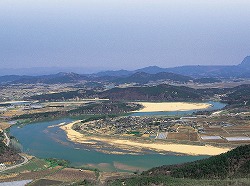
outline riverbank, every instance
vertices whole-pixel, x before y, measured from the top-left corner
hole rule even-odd
[[[129,149],[130,148],[146,149],[161,152],[170,152],[183,154],[192,155],[217,155],[223,153],[224,153],[230,150],[230,148],[224,148],[211,146],[207,145],[203,146],[195,145],[190,145],[180,144],[170,143],[156,142],[152,143],[143,141],[139,141],[120,139],[108,138],[106,137],[86,136],[72,129],[73,125],[78,123],[81,121],[75,121],[64,126],[60,126],[61,129],[65,131],[69,140],[74,142],[76,143],[80,143],[85,144],[90,142],[91,141],[97,141],[109,144],[122,149],[123,148]]]
[[[196,103],[178,102],[161,102],[157,103],[149,102],[136,102],[134,103],[140,104],[144,107],[143,108],[139,110],[132,112],[158,112],[175,111],[184,111],[195,110],[199,110],[206,109],[212,107],[212,104],[206,103]]]

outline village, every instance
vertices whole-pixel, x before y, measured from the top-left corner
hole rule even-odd
[[[91,134],[116,136],[119,137],[135,137],[143,139],[153,139],[158,140],[200,142],[200,143],[231,144],[231,145],[249,143],[250,141],[250,128],[248,119],[249,113],[234,116],[233,114],[221,116],[214,114],[210,116],[200,115],[193,117],[179,117],[153,116],[126,116],[111,118],[100,119],[83,123],[79,126],[75,127],[75,130]]]

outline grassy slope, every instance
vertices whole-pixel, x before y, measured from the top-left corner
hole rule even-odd
[[[223,154],[216,156],[211,157],[206,159],[184,164],[178,165],[163,166],[151,169],[145,172],[140,175],[134,177],[123,179],[119,179],[108,182],[108,185],[121,185],[125,182],[125,185],[158,185],[178,186],[185,185],[195,186],[202,185],[242,185],[250,185],[250,145],[245,145]]]
[[[239,177],[250,177],[250,145],[246,145],[244,146],[240,146],[226,153],[211,157],[206,159],[180,165],[164,166],[154,168],[143,173],[145,175],[171,175],[172,177],[181,178],[205,179],[213,178],[216,179],[221,179]]]
[[[175,178],[168,176],[157,176],[153,177],[147,176],[138,176],[140,177],[135,177],[128,179],[120,179],[108,182],[107,185],[112,186],[119,186],[123,185],[136,186],[162,185],[173,186],[226,186],[230,185],[237,186],[246,186],[250,185],[250,180],[246,178],[237,179],[217,180],[209,180],[201,179],[203,180],[187,179]]]

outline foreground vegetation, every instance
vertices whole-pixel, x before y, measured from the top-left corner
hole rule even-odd
[[[92,170],[80,169],[81,171],[77,168],[69,168],[69,162],[65,160],[57,159],[53,158],[43,159],[39,159],[34,157],[29,160],[29,162],[19,167],[14,168],[10,170],[5,171],[0,174],[0,182],[10,182],[18,180],[33,180],[29,185],[95,185],[97,178],[96,171]]]
[[[224,179],[228,178],[249,177],[250,179],[250,145],[246,145],[244,146],[240,146],[229,152],[208,158],[206,159],[180,165],[161,166],[161,167],[151,169],[143,173],[143,175],[169,175],[173,177],[180,178],[204,179]]]
[[[50,167],[50,164],[46,161],[42,159],[34,158],[32,158],[29,162],[19,167],[17,167],[13,169],[8,170],[3,173],[4,174],[18,173],[30,171],[37,171],[44,170]]]
[[[206,159],[188,163],[176,165],[171,165],[154,168],[144,172],[140,175],[136,172],[132,175],[122,176],[122,175],[114,177],[111,176],[106,179],[104,183],[100,183],[99,179],[102,173],[97,170],[92,170],[83,168],[70,168],[68,161],[51,158],[49,159],[44,159],[32,158],[27,164],[5,172],[0,177],[0,181],[7,181],[16,180],[31,179],[35,180],[29,185],[46,185],[50,184],[57,185],[99,185],[101,184],[115,186],[122,185],[139,186],[156,185],[179,186],[198,186],[203,185],[212,186],[226,186],[230,185],[241,186],[245,186],[250,185],[250,145],[245,145],[223,154],[211,157]]]
[[[18,153],[17,148],[16,150],[12,144],[11,144],[8,146],[3,142],[4,138],[3,133],[0,133],[0,163],[4,163],[9,166],[12,165],[18,164],[19,163],[23,161],[23,159]]]
[[[135,177],[126,179],[120,179],[108,182],[107,185],[112,186],[119,186],[123,185],[136,186],[151,186],[156,185],[177,186],[227,186],[231,185],[236,186],[246,186],[250,185],[250,180],[246,178],[236,179],[216,180],[208,180],[204,179],[200,180],[192,179],[187,179],[175,178],[168,176],[154,176],[156,177],[148,176],[137,176],[139,177]]]
[[[216,156],[211,157],[206,159],[188,163],[177,165],[170,165],[154,168],[142,173],[142,174],[134,177],[123,179],[118,179],[113,181],[109,181],[107,185],[152,185],[156,184],[157,185],[161,184],[170,186],[181,185],[221,185],[250,185],[250,145],[246,145],[238,147],[233,150],[223,154]]]

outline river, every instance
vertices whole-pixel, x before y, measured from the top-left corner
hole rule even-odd
[[[68,140],[64,131],[57,126],[50,128],[47,126],[57,125],[64,122],[67,124],[74,120],[70,118],[65,118],[57,120],[42,122],[38,122],[27,125],[25,125],[21,128],[16,125],[11,127],[10,132],[11,135],[16,137],[23,146],[23,152],[36,156],[40,158],[56,158],[69,160],[73,166],[88,166],[98,168],[104,171],[120,171],[145,170],[157,166],[164,165],[182,163],[202,159],[208,156],[191,156],[187,155],[165,154],[161,154],[154,152],[149,152],[142,154],[137,155],[125,154],[120,155],[114,154],[108,154],[101,152],[99,152],[89,146],[85,146],[80,144],[76,144]],[[219,104],[220,105],[212,108],[219,109],[219,106],[224,106]]]

